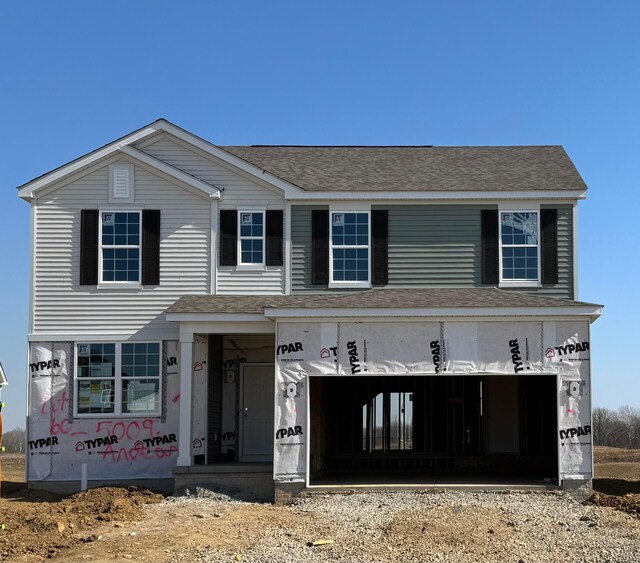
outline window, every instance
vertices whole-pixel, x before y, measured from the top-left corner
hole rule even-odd
[[[140,212],[101,212],[100,229],[100,283],[106,283],[118,282],[122,283],[139,284],[141,277],[140,270],[141,216]]]
[[[387,451],[405,451],[413,449],[413,391],[402,391],[396,392],[387,390],[379,392],[362,405],[362,451],[368,452]]]
[[[240,257],[239,264],[244,265],[264,265],[264,218],[265,214],[264,211],[239,211],[239,215],[240,235],[238,240]]]
[[[539,220],[537,211],[502,211],[500,215],[500,234],[501,282],[529,282],[537,283],[539,279]]]
[[[338,285],[369,285],[370,277],[369,271],[370,251],[369,212],[331,212],[331,251],[330,255],[331,263],[331,283]]]
[[[76,396],[76,415],[82,415],[156,415],[160,415],[161,379],[160,342],[151,343],[82,343],[77,345]]]

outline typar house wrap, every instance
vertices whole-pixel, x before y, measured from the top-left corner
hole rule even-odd
[[[591,413],[588,322],[424,322],[415,322],[278,322],[277,334],[276,427],[274,461],[274,478],[280,481],[304,481],[306,468],[307,414],[308,377],[317,376],[470,375],[553,375],[558,378],[559,462],[561,479],[583,479],[592,477]]]

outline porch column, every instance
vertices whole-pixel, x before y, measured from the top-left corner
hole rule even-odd
[[[177,466],[191,466],[192,462],[191,449],[192,435],[192,398],[193,348],[194,334],[189,332],[184,332],[180,331],[180,385],[179,418],[179,444]]]

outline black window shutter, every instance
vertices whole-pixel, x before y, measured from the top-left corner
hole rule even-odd
[[[372,228],[372,285],[384,285],[388,284],[388,210],[374,210],[371,212]]]
[[[99,214],[98,210],[81,210],[80,258],[80,285],[98,285],[98,252]]]
[[[498,226],[498,210],[481,210],[482,259],[482,284],[488,284],[497,285],[499,278],[498,272],[499,266],[499,258],[498,237],[499,233]]]
[[[283,266],[283,210],[267,210],[266,213],[266,266]]]
[[[142,210],[142,285],[160,285],[160,210]]]
[[[312,284],[317,285],[327,285],[329,281],[329,210],[312,210]]]
[[[220,266],[237,266],[237,210],[220,210]]]
[[[557,209],[543,209],[541,212],[541,278],[542,284],[558,284],[558,253],[557,230]]]

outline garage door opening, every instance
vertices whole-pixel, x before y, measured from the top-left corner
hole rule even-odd
[[[555,376],[359,376],[351,377],[311,377],[310,410],[311,433],[309,477],[309,485],[442,483],[553,482],[557,481],[556,394]]]

